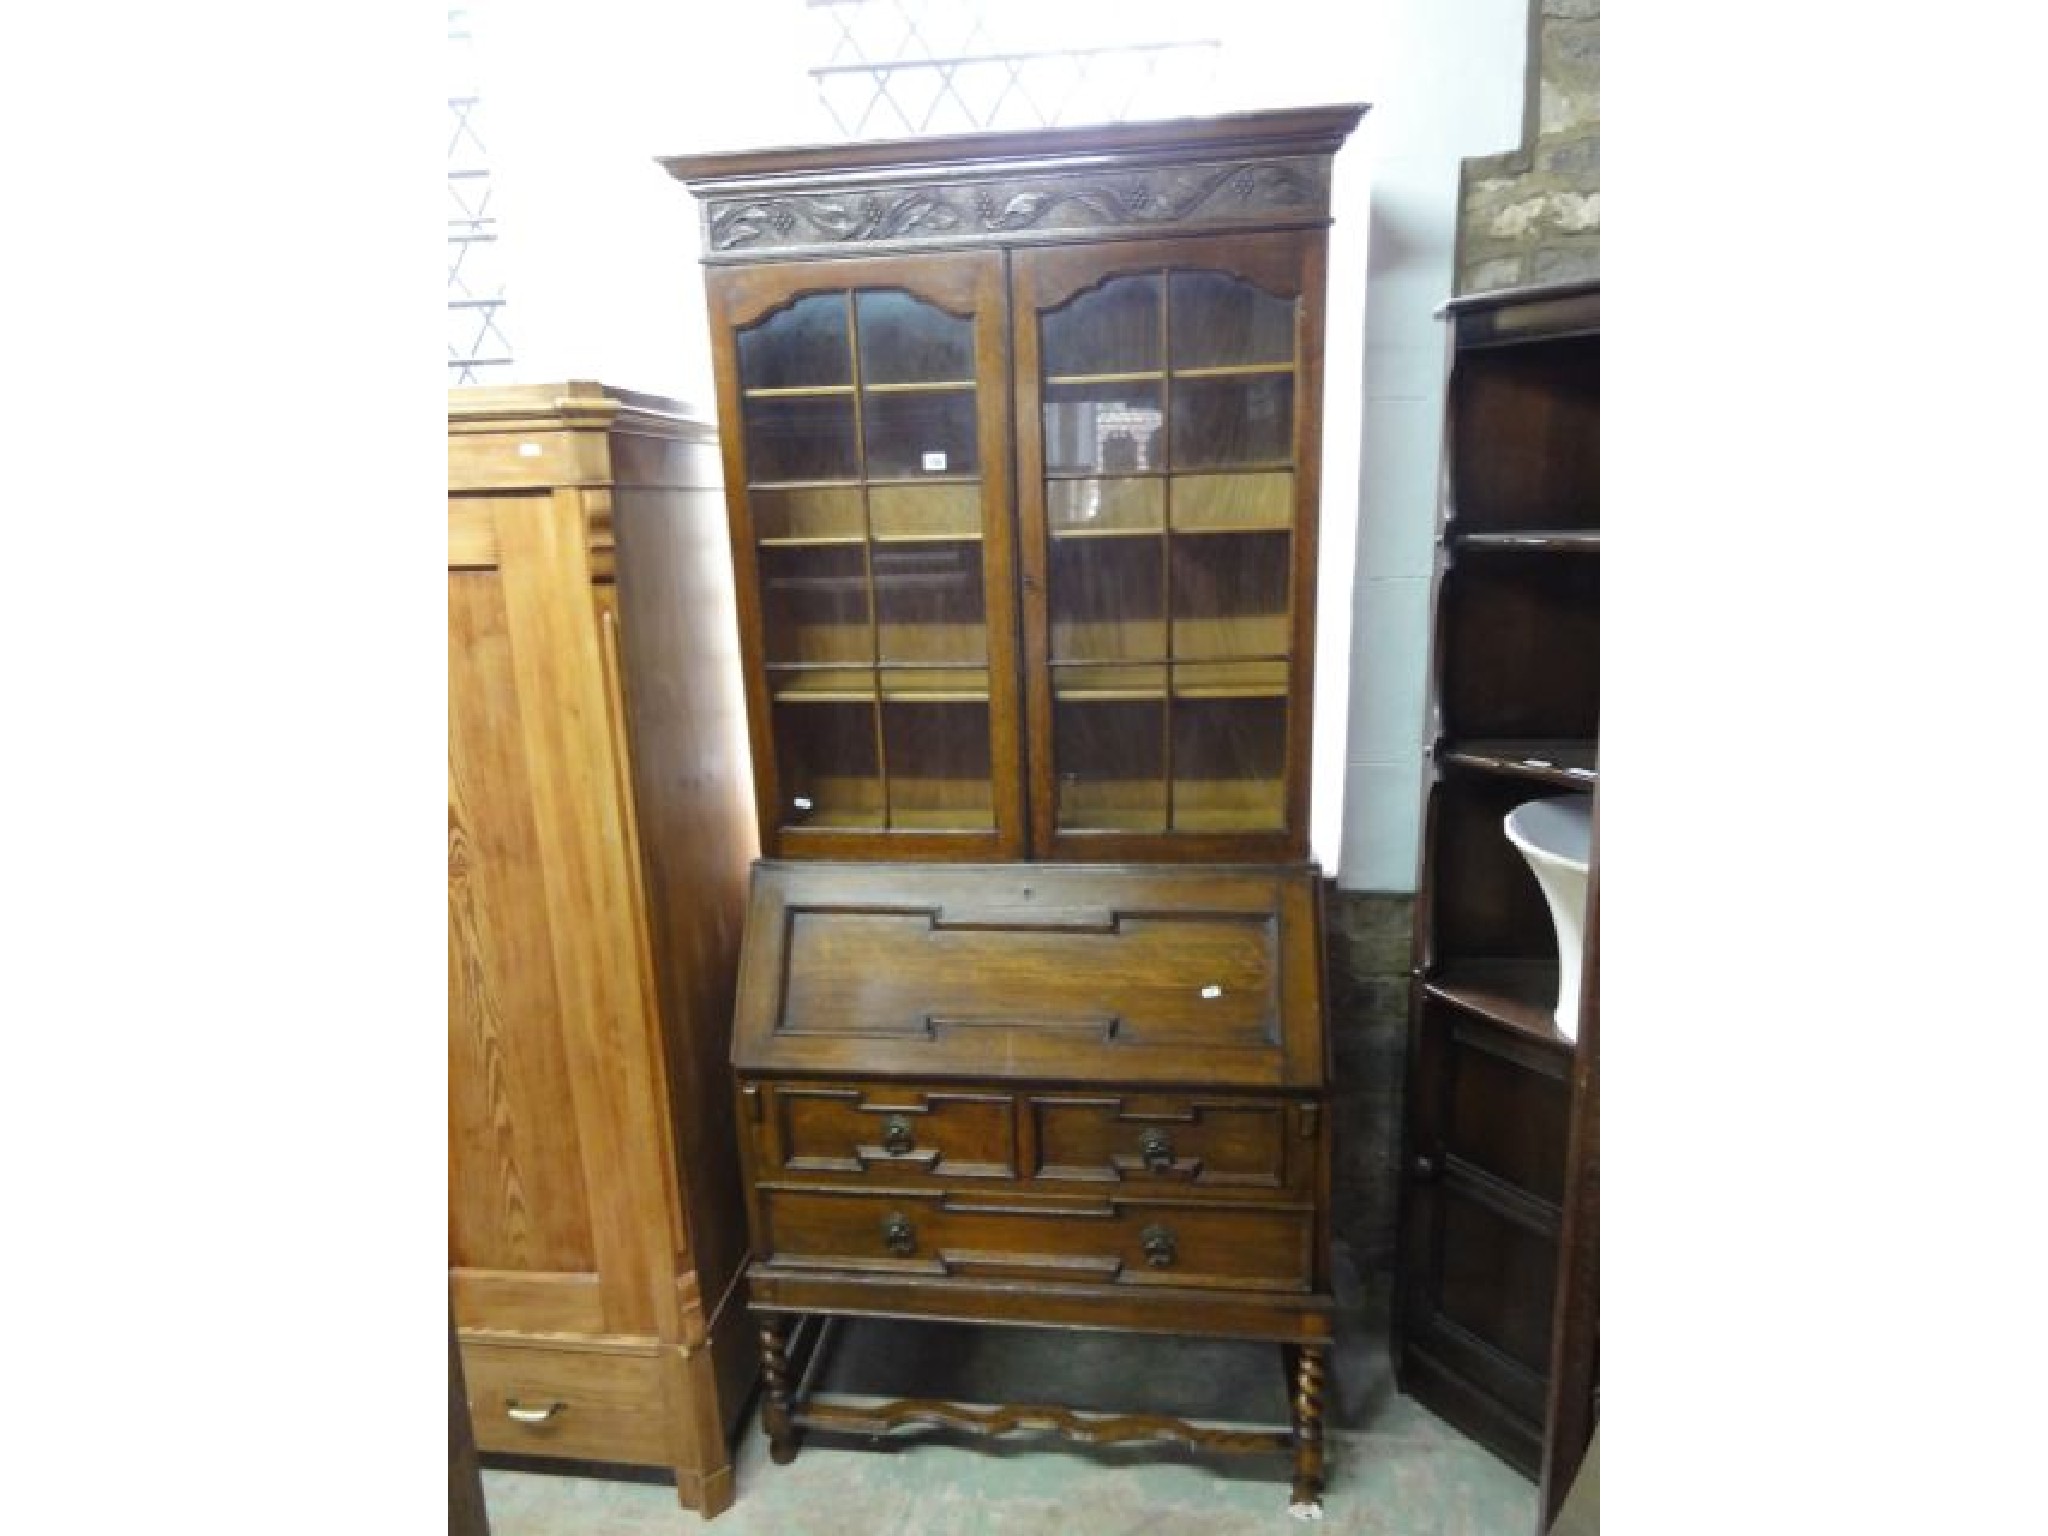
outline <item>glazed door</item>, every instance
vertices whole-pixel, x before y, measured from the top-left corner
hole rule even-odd
[[[1015,256],[1013,294],[1033,853],[1073,859],[1288,860],[1305,856],[1324,243],[1320,231],[1030,250]]]
[[[1003,858],[1020,856],[1024,843],[1009,479],[1008,382],[1002,363],[1005,310],[999,255],[814,262],[771,269],[714,269],[708,283],[722,421],[738,424],[723,443],[764,851],[774,856],[877,858]]]

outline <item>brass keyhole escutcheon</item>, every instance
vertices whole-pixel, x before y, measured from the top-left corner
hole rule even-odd
[[[1141,1243],[1149,1265],[1156,1268],[1170,1267],[1176,1260],[1176,1240],[1171,1230],[1163,1225],[1147,1225],[1140,1233]]]
[[[884,1242],[889,1251],[900,1256],[908,1256],[914,1253],[916,1246],[915,1230],[909,1219],[901,1213],[891,1213],[885,1219],[883,1225]]]
[[[1145,1130],[1141,1135],[1139,1144],[1141,1156],[1147,1168],[1154,1172],[1163,1172],[1170,1168],[1174,1160],[1174,1151],[1170,1135],[1162,1129],[1154,1127]]]
[[[914,1148],[914,1133],[909,1119],[901,1114],[888,1116],[883,1128],[883,1144],[886,1151],[892,1155],[903,1155]]]

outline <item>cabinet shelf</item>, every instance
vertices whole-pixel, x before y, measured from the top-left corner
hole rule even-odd
[[[1425,993],[1522,1035],[1570,1051],[1571,1043],[1558,1033],[1553,1020],[1560,974],[1555,962],[1535,960],[1468,960],[1445,963],[1423,981]]]
[[[1439,761],[1447,765],[1588,791],[1597,783],[1597,744],[1589,739],[1471,739],[1445,740],[1438,748]]]
[[[1047,375],[1043,382],[1048,386],[1082,387],[1095,385],[1133,383],[1156,383],[1164,379],[1222,379],[1291,376],[1296,370],[1293,361],[1278,363],[1224,364],[1162,370],[1138,370]]]
[[[1597,553],[1601,544],[1599,530],[1594,528],[1558,528],[1508,532],[1449,532],[1445,540],[1453,550],[1488,551],[1521,551],[1537,553],[1584,554]]]
[[[1049,531],[1051,539],[1061,542],[1077,540],[1157,538],[1169,532],[1176,537],[1206,537],[1254,534],[1286,534],[1292,532],[1292,524],[1275,522],[1268,524],[1249,524],[1226,526],[1170,527],[1055,528]]]

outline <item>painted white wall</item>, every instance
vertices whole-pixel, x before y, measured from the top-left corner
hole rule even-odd
[[[1443,384],[1443,344],[1435,309],[1450,294],[1459,160],[1512,148],[1520,139],[1528,0],[1369,0],[1353,5],[1267,0],[1208,12],[1223,55],[1214,90],[1181,109],[1193,113],[1359,101],[1373,108],[1335,164],[1328,324],[1312,852],[1346,889],[1408,891],[1414,883],[1419,815],[1428,592]],[[592,378],[710,406],[711,378],[694,200],[653,162],[660,155],[827,141],[839,136],[805,72],[818,61],[820,16],[796,0],[758,0],[706,10],[634,0],[472,0],[478,66],[503,239],[510,328],[521,380]]]
[[[1444,395],[1445,337],[1434,310],[1453,292],[1459,161],[1512,149],[1521,141],[1529,0],[1377,0],[1365,8],[1356,59],[1361,89],[1374,104],[1358,143],[1371,185],[1369,253],[1365,274],[1358,539],[1349,610],[1354,616],[1342,775],[1342,832],[1337,881],[1345,889],[1399,892],[1414,889],[1419,845],[1430,582]]]

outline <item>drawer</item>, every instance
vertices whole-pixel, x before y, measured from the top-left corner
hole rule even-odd
[[[1314,1210],[1308,1206],[1249,1206],[1169,1200],[1105,1199],[1100,1201],[893,1190],[762,1187],[767,1229],[761,1236],[769,1265],[981,1279],[1024,1279],[1145,1289],[1161,1287],[1307,1291],[1313,1278]]]
[[[672,1463],[659,1379],[660,1363],[657,1355],[464,1341],[461,1348],[470,1412],[480,1450],[653,1465]]]
[[[1099,1094],[1030,1094],[1024,1099],[1035,1151],[1034,1179],[1110,1182],[1133,1186],[1182,1186],[1189,1190],[1309,1191],[1316,1163],[1320,1109],[1316,1103],[1186,1096],[1105,1093]]]
[[[755,1123],[761,1174],[770,1177],[849,1174],[874,1177],[1014,1180],[1019,1174],[1013,1101],[1008,1092],[913,1085],[748,1084],[742,1086],[743,1116]]]
[[[922,866],[762,861],[755,866],[735,1013],[733,1060],[742,1073],[1055,1083],[1117,1082],[1137,1085],[1318,1090],[1326,1079],[1318,885],[1313,868]]]

